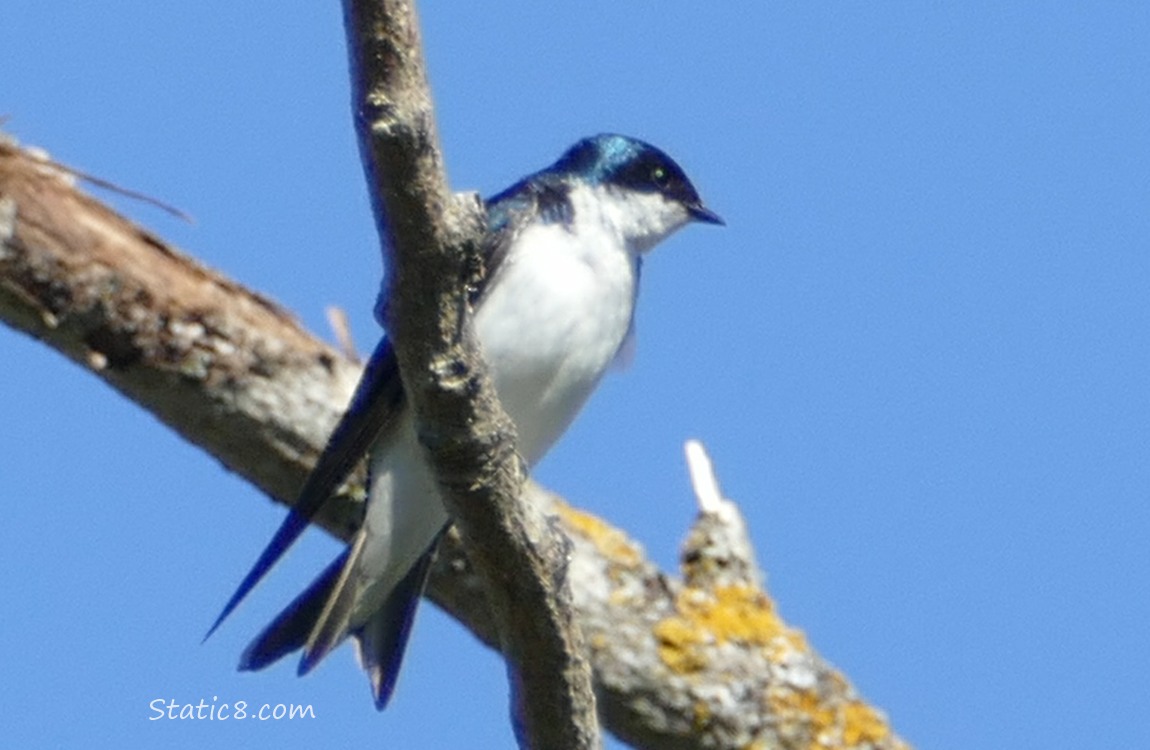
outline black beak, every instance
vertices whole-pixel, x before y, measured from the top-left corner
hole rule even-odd
[[[692,219],[699,222],[725,226],[725,222],[719,215],[707,208],[701,202],[687,206],[688,213]]]

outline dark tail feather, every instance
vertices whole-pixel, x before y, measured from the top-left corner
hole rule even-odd
[[[389,341],[385,337],[377,347],[366,367],[348,408],[332,433],[324,450],[300,491],[295,504],[273,537],[235,591],[204,637],[204,642],[213,634],[295,542],[399,410],[403,400],[403,391],[398,372],[398,363]]]
[[[308,516],[293,508],[249,571],[203,638],[205,643],[231,613],[260,581],[308,526]]]
[[[264,668],[304,646],[315,624],[348,557],[350,550],[346,550],[323,571],[306,590],[294,599],[247,647],[241,657],[239,667],[240,671],[256,671]]]
[[[431,562],[434,557],[442,531],[434,542],[390,594],[378,612],[362,627],[352,632],[357,642],[360,660],[370,679],[376,707],[381,711],[385,709],[394,691],[417,608],[428,578]]]

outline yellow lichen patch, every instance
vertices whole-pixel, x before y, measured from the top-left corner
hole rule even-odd
[[[843,741],[848,746],[854,746],[864,743],[876,743],[885,740],[889,735],[889,728],[883,717],[871,707],[857,700],[846,705],[843,710]]]
[[[678,674],[689,674],[706,669],[708,655],[715,645],[730,642],[761,648],[767,658],[781,662],[796,649],[808,649],[805,637],[800,631],[789,628],[776,613],[774,605],[766,593],[755,587],[741,584],[706,590],[686,587],[676,598],[676,614],[661,621],[654,627],[660,658],[667,667]],[[772,682],[765,691],[770,710],[784,735],[797,738],[811,750],[820,750],[827,747],[848,748],[891,744],[890,728],[881,713],[853,697],[848,681],[831,669],[816,689],[800,689],[785,682]],[[694,704],[692,720],[698,729],[711,720],[711,709],[704,703]]]
[[[642,554],[626,535],[595,516],[575,509],[568,505],[557,502],[555,508],[558,514],[571,529],[592,543],[603,556],[614,562],[629,567],[642,563]]]
[[[783,725],[789,725],[796,728],[801,727],[804,735],[810,738],[809,747],[813,749],[829,746],[847,748],[883,743],[890,738],[890,730],[884,718],[873,708],[857,700],[829,702],[814,691],[780,688],[769,690],[768,697],[772,711]]]
[[[716,588],[713,592],[705,593],[694,590],[685,590],[677,599],[677,609],[682,617],[693,622],[711,634],[720,642],[734,641],[751,645],[767,645],[774,638],[788,634],[788,629],[776,613],[773,604],[767,595],[757,588],[743,585]]]
[[[662,620],[654,629],[662,660],[671,669],[680,673],[698,671],[705,666],[705,645],[713,643],[735,642],[767,648],[768,656],[784,657],[787,647],[774,648],[784,643],[792,648],[805,647],[805,640],[801,634],[788,628],[777,615],[771,601],[764,592],[752,586],[734,585],[707,591],[686,588],[676,599],[676,615]]]
[[[658,652],[663,663],[673,671],[681,674],[699,671],[706,665],[700,647],[705,641],[705,634],[696,626],[678,617],[671,617],[659,622],[654,629],[654,635],[658,643]]]
[[[809,730],[806,734],[815,739],[835,726],[835,711],[824,704],[816,693],[810,690],[779,689],[768,691],[768,698],[772,707],[772,711],[784,725],[800,725]]]

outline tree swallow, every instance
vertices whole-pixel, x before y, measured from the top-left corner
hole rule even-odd
[[[642,258],[648,250],[689,222],[724,223],[703,202],[681,168],[661,150],[633,138],[606,133],[577,142],[558,161],[485,202],[489,228],[481,245],[487,273],[472,294],[473,324],[500,402],[518,430],[518,448],[527,465],[534,465],[567,428],[614,359],[629,348]],[[307,527],[308,523],[366,453],[370,463],[365,519],[348,548],[245,649],[239,669],[256,671],[301,648],[300,675],[309,672],[350,634],[357,643],[361,663],[369,675],[376,707],[383,710],[392,694],[408,636],[437,543],[449,522],[406,404],[395,355],[386,337],[372,355],[350,404],[288,516],[209,630],[209,637]]]

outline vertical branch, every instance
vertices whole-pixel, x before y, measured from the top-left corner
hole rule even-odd
[[[600,745],[590,671],[566,582],[567,543],[534,505],[519,502],[526,473],[515,450],[514,426],[500,408],[466,318],[465,271],[485,228],[485,216],[476,197],[453,198],[446,183],[413,4],[407,0],[344,0],[356,126],[375,217],[391,273],[386,307],[377,310],[389,325],[407,395],[416,413],[420,439],[436,472],[447,508],[460,530],[468,556],[486,584],[486,593],[510,672],[513,722],[521,746],[540,748],[592,748]]]

